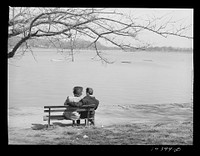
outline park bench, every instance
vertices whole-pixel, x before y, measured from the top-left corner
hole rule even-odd
[[[92,119],[94,122],[94,116],[92,117],[90,117],[90,111],[94,111],[95,110],[94,107],[96,105],[92,104],[90,105],[85,105],[81,107],[71,107],[66,105],[60,106],[44,106],[44,112],[49,114],[47,115],[45,115],[43,119],[44,121],[48,121],[48,127],[50,127],[50,121],[53,120],[70,120],[72,119],[69,119],[64,117],[63,113],[66,109],[66,108],[70,107],[70,110],[75,110],[73,111],[81,112],[86,111],[87,113],[87,117],[85,118],[80,118],[80,120],[83,119],[85,119],[85,125],[88,126],[89,126],[89,119]],[[73,126],[75,125],[75,120],[72,120],[72,127]],[[57,111],[58,112],[62,113],[63,114],[58,114]],[[57,114],[55,114],[56,112]]]

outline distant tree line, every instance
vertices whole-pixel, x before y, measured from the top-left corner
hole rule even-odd
[[[145,49],[148,51],[159,51],[170,52],[174,51],[179,52],[185,51],[190,52],[194,50],[191,48],[181,48],[177,47],[165,46],[159,47],[155,46],[157,47],[149,47]]]
[[[55,48],[70,49],[71,45],[69,44],[71,44],[69,40],[63,41],[62,41],[55,39],[51,39],[51,42],[48,41],[50,40],[42,39],[33,39],[28,41],[27,40],[27,44],[31,47],[36,47]],[[74,41],[74,49],[95,49],[95,47],[94,45],[90,45],[93,43],[91,42],[86,40],[80,39],[78,39]],[[96,45],[99,48],[97,49],[106,50],[118,50],[121,48],[117,47],[110,47],[102,45],[100,42],[97,42]],[[11,48],[16,45],[17,42],[19,42],[20,38],[15,37],[8,40],[8,46]],[[22,47],[27,45],[25,43],[21,45]]]
[[[29,46],[33,47],[42,48],[51,48],[60,47],[64,49],[70,49],[70,41],[57,41],[56,39],[52,41],[54,43],[52,43],[45,39],[34,39],[28,41]],[[147,47],[144,49],[142,49],[144,51],[151,51],[149,52],[157,51],[170,52],[174,51],[178,52],[186,51],[190,52],[194,50],[191,48],[183,48],[167,46],[164,46],[160,47],[156,46],[154,47]],[[91,43],[92,42],[81,39],[79,39],[75,41],[75,45],[74,49],[95,49],[94,44],[92,47]],[[97,44],[98,49],[105,50],[122,50],[118,47],[110,47],[102,45],[99,41]],[[21,39],[17,38],[13,38],[7,41],[10,42],[7,44],[11,47],[12,47]],[[132,52],[136,51],[140,51],[138,50],[131,50]],[[25,46],[25,43],[24,45],[21,46]],[[90,44],[91,46],[89,46]],[[140,50],[141,52],[141,48]]]

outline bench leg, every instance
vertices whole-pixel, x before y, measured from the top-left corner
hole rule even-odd
[[[72,120],[72,126],[76,125],[75,124],[75,120]]]
[[[48,124],[48,129],[50,126],[50,109],[49,107],[49,111]]]
[[[80,119],[79,119],[77,120],[76,121],[77,125],[80,125]]]
[[[88,126],[89,126],[89,119],[85,119],[85,125]]]
[[[94,127],[95,125],[95,119],[94,117],[93,121]]]
[[[90,111],[88,110],[87,115],[87,119],[86,119],[87,121],[86,124],[87,122],[86,126],[89,126],[89,119]]]
[[[91,124],[95,126],[95,119],[93,117],[91,120]]]
[[[48,129],[50,126],[50,118],[49,116],[48,123]]]
[[[93,120],[93,124],[95,127],[95,113],[92,120]]]

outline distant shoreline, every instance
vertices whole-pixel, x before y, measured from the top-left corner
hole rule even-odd
[[[123,52],[125,53],[138,53],[142,52],[153,53],[157,52],[166,53],[193,53],[193,49],[185,49],[187,48],[180,50],[176,49],[167,51],[168,50],[154,50],[150,49],[140,50],[129,50]],[[31,47],[32,49],[36,49],[40,50],[38,49],[45,50],[41,52],[50,52],[46,50],[61,50],[61,48],[59,49],[60,48],[50,47]],[[96,49],[86,49],[82,48],[84,49],[74,49],[74,52],[79,51],[93,51]],[[105,51],[122,51],[124,50],[118,49],[100,49],[98,50]],[[65,51],[71,51],[71,49],[62,49]],[[12,49],[11,46],[10,49]]]
[[[53,48],[57,47],[65,49],[71,49],[71,45],[69,41],[67,42],[60,41],[59,43],[56,41],[54,41],[54,44],[45,39],[33,39],[28,41],[28,45],[31,47],[40,48]],[[144,49],[144,51],[160,51],[164,52],[173,51],[193,51],[193,48],[191,47],[181,47],[163,46],[150,46],[146,47],[140,47],[130,50],[133,51],[142,51],[140,50]],[[80,39],[76,41],[74,49],[79,50],[77,49],[90,50],[95,50],[95,49],[94,45],[91,45],[92,42],[82,39]],[[123,50],[116,46],[108,46],[104,45],[99,42],[97,42],[97,46],[98,50]],[[9,48],[16,45],[17,41],[18,43],[20,39],[19,37],[15,37],[13,38],[8,40],[8,44]],[[129,48],[125,48],[125,50],[130,51]],[[24,46],[26,45],[21,45]],[[89,46],[90,45],[92,46]]]

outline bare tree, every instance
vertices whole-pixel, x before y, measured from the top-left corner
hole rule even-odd
[[[73,63],[74,61],[74,50],[76,46],[75,44],[77,35],[77,31],[76,30],[73,37],[73,34],[70,38],[70,45],[71,55],[70,53],[72,60]]]
[[[191,25],[182,25],[180,24],[178,28],[173,26],[176,21],[172,21],[171,19],[165,19],[165,16],[157,18],[158,17],[153,17],[146,19],[141,22],[136,21],[143,20],[138,17],[134,17],[125,15],[121,13],[114,11],[106,11],[106,9],[96,8],[29,8],[16,8],[10,7],[9,21],[8,26],[8,39],[18,36],[20,39],[13,47],[8,53],[8,58],[14,57],[18,49],[24,44],[26,49],[28,48],[27,41],[32,39],[45,37],[49,39],[50,42],[54,43],[52,38],[62,41],[70,40],[70,38],[72,43],[76,36],[71,32],[75,32],[78,34],[92,39],[90,46],[93,45],[95,49],[97,56],[105,62],[110,62],[102,56],[98,48],[97,43],[100,40],[105,40],[118,47],[123,50],[132,49],[143,49],[148,45],[136,46],[134,42],[128,43],[124,43],[118,38],[130,38],[130,40],[140,41],[138,38],[139,33],[143,31],[147,31],[166,37],[169,35],[173,35],[190,39],[194,38],[183,33],[188,29],[191,28]],[[71,50],[73,58],[73,47]]]

